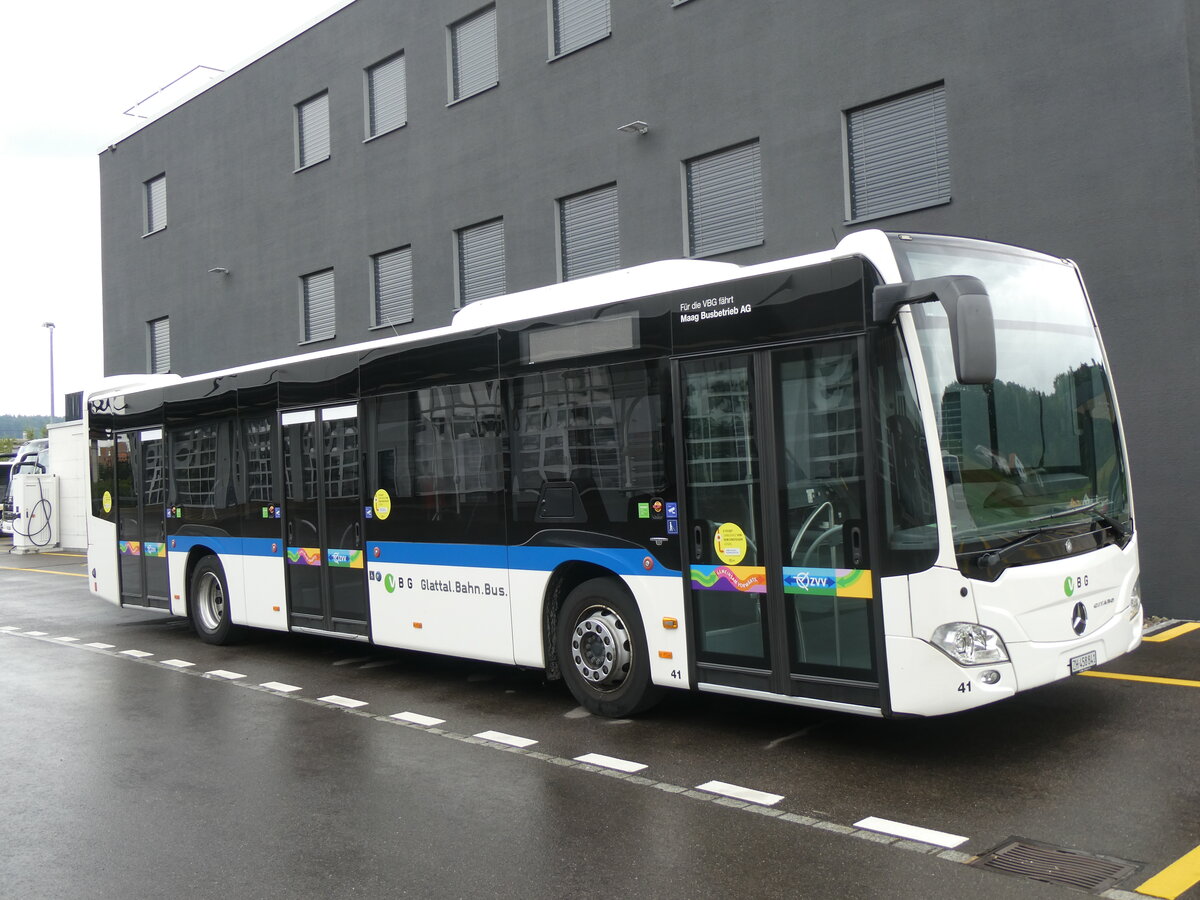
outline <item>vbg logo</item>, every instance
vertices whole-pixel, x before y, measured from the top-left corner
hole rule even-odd
[[[1082,575],[1084,576],[1066,577],[1064,584],[1064,593],[1067,598],[1071,598],[1076,590],[1087,587],[1089,583],[1089,575]]]

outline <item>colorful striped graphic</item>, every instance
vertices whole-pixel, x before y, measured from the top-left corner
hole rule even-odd
[[[119,552],[121,555],[136,556],[141,556],[141,543],[136,541],[119,541]]]
[[[717,591],[733,591],[745,593],[766,593],[766,570],[762,567],[740,567],[724,565],[708,566],[692,565],[690,571],[692,590]]]
[[[321,553],[319,548],[287,547],[287,556],[289,564],[295,565],[316,566],[321,566]]]
[[[820,596],[831,596],[861,598],[869,598],[873,597],[871,570],[783,567],[783,585],[786,593]]]
[[[329,566],[334,567],[359,569],[363,568],[363,550],[329,549],[327,552],[327,561]]]

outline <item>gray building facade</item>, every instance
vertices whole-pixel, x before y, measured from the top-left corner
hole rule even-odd
[[[186,374],[444,325],[458,306],[478,297],[536,287],[594,271],[689,255],[747,264],[827,248],[848,231],[863,227],[959,234],[1028,246],[1078,261],[1088,281],[1116,378],[1131,456],[1147,609],[1161,615],[1200,618],[1200,596],[1182,589],[1190,488],[1200,477],[1193,441],[1200,394],[1196,289],[1200,218],[1197,148],[1200,135],[1200,4],[1187,0],[974,4],[940,0],[494,0],[358,0],[101,153],[105,373],[165,370]]]

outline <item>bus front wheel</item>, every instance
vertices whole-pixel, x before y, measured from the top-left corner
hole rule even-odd
[[[622,585],[609,578],[596,578],[583,583],[569,593],[558,616],[557,647],[564,679],[575,698],[590,713],[608,717],[623,717],[648,709],[662,697],[663,689],[651,684],[645,637],[636,605]]]
[[[193,627],[200,639],[208,643],[220,645],[230,643],[236,638],[239,629],[230,621],[228,605],[228,589],[222,566],[217,557],[209,555],[202,558],[195,566],[190,583],[189,601],[189,612]]]

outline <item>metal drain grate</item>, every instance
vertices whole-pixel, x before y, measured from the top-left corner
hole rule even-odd
[[[996,849],[979,857],[969,865],[1049,883],[1063,885],[1089,892],[1099,894],[1136,872],[1140,864],[1124,860],[1088,854],[1040,842],[1015,838],[1010,838]]]

